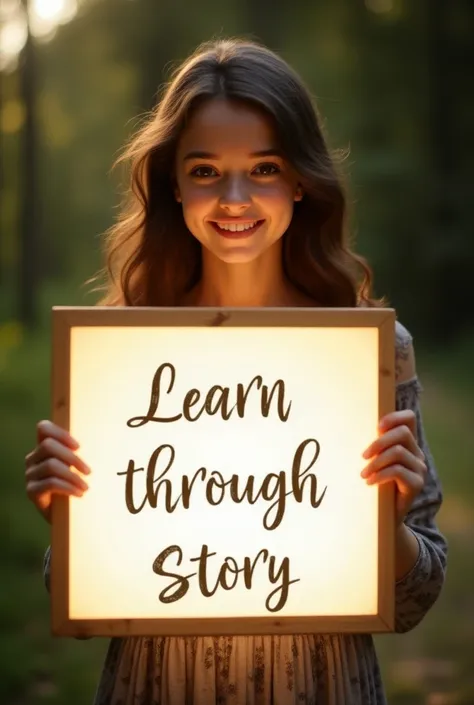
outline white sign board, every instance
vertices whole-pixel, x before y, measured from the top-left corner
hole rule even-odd
[[[79,454],[92,469],[83,498],[56,498],[53,507],[53,628],[56,634],[138,634],[287,633],[333,631],[387,631],[393,629],[393,488],[368,486],[359,474],[366,463],[361,452],[374,440],[379,417],[394,409],[394,312],[390,310],[234,310],[54,308],[54,418],[81,443]]]

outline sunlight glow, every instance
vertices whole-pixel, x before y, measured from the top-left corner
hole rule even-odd
[[[16,64],[19,54],[25,45],[27,34],[27,24],[21,0],[0,0],[0,69],[13,68]],[[73,19],[77,12],[78,6],[78,0],[30,0],[29,22],[32,34],[36,37],[46,41],[52,38],[60,25],[65,24]]]
[[[75,15],[77,11],[77,4],[76,0],[33,0],[31,7],[30,20],[32,33],[36,36],[47,36],[55,32],[58,26],[69,22]]]
[[[54,21],[57,18],[61,16],[64,6],[64,0],[35,0],[35,11],[38,17],[44,20]]]

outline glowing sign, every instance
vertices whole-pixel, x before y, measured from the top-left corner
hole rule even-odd
[[[271,310],[54,308],[53,418],[81,442],[80,454],[94,471],[86,478],[90,488],[82,498],[55,498],[53,506],[52,556],[53,632],[68,635],[296,633],[342,631],[389,631],[393,629],[394,572],[393,565],[393,487],[369,487],[359,475],[366,462],[361,453],[375,437],[379,417],[394,409],[394,361],[395,311],[388,309],[287,309]]]

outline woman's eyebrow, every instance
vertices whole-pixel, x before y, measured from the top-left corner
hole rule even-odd
[[[212,153],[199,150],[195,150],[197,151],[192,151],[186,154],[184,158],[184,161],[199,159],[210,159],[215,160],[219,159],[219,155]],[[249,155],[252,158],[257,158],[268,157],[273,156],[282,157],[283,155],[280,149],[276,148],[268,148],[270,149],[261,150],[254,152]]]
[[[273,147],[268,149],[255,152],[250,155],[253,158],[257,158],[268,157],[272,156],[283,157],[283,155],[282,150],[275,147]]]

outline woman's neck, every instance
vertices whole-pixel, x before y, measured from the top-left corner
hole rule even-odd
[[[281,248],[275,247],[265,253],[264,257],[244,264],[231,264],[223,262],[207,251],[203,251],[201,280],[182,304],[201,307],[283,307],[316,306],[317,304],[296,289],[285,276],[281,262]]]

